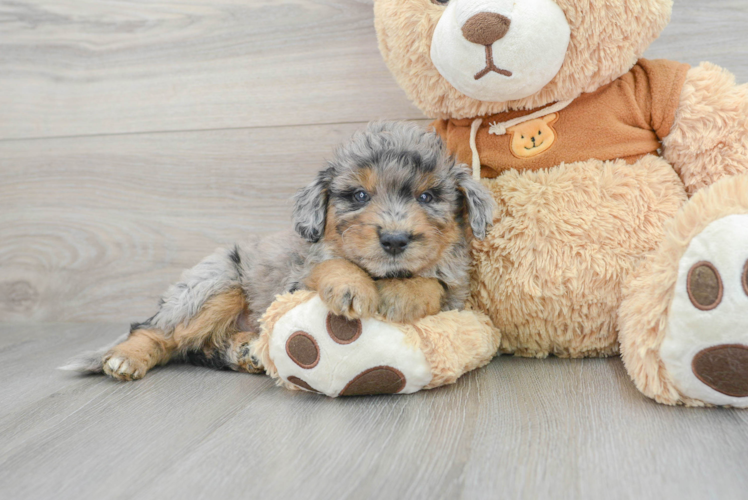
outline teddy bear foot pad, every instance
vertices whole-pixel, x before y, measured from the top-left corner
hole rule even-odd
[[[322,393],[332,397],[377,394],[407,394],[415,392],[426,386],[432,379],[430,366],[421,350],[407,342],[403,333],[395,327],[374,319],[352,320],[332,314],[319,298],[315,297],[299,306],[281,318],[275,325],[269,348],[280,378],[304,390]]]
[[[661,348],[661,359],[680,392],[686,396],[709,404],[748,407],[748,213],[723,217],[713,222],[692,239],[679,264],[677,285],[668,320],[669,327]]]

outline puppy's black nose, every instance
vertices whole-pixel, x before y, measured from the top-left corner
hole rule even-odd
[[[388,232],[380,234],[380,243],[386,252],[394,256],[403,252],[408,245],[411,239],[411,235],[406,232]]]

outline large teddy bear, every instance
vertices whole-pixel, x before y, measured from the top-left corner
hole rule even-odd
[[[382,55],[400,85],[423,113],[436,119],[433,125],[453,153],[490,189],[499,207],[491,231],[483,241],[473,241],[474,269],[470,312],[445,312],[413,325],[392,325],[373,318],[342,328],[361,345],[337,341],[324,305],[310,292],[280,298],[266,316],[262,336],[253,348],[269,373],[289,387],[301,387],[334,396],[347,393],[408,392],[452,382],[464,372],[489,362],[495,351],[533,357],[573,357],[622,355],[627,370],[640,392],[665,404],[748,406],[748,174],[748,85],[737,86],[729,72],[706,62],[696,68],[670,61],[641,59],[643,52],[669,22],[671,0],[520,0],[375,0],[376,26]],[[316,363],[311,369],[298,361],[305,354]],[[327,364],[314,373],[322,357]],[[301,354],[293,355],[293,341]]]

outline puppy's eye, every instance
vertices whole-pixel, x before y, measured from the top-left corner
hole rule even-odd
[[[354,202],[355,201],[361,203],[366,203],[370,198],[369,194],[366,191],[362,190],[357,190],[353,195]]]
[[[417,197],[418,201],[422,203],[429,203],[434,200],[433,199],[433,195],[432,194],[428,192],[424,192]]]
[[[431,0],[433,4],[437,5],[446,6],[449,2],[451,0]]]

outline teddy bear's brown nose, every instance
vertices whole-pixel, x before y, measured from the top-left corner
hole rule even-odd
[[[473,43],[488,46],[504,37],[509,29],[511,23],[510,19],[498,13],[482,12],[471,17],[462,27],[462,33],[467,40]]]

